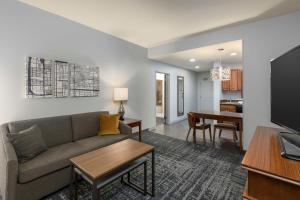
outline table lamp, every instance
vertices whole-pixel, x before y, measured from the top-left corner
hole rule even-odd
[[[120,101],[119,113],[120,115],[120,120],[124,120],[124,118],[125,110],[123,105],[123,101],[127,101],[128,99],[128,88],[114,88],[114,101]]]

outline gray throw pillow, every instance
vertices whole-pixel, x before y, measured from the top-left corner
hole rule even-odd
[[[38,127],[37,125],[34,125],[29,128],[21,131],[17,133],[11,133],[7,135],[15,150],[18,158],[19,163],[23,163],[33,158],[48,149],[42,137],[41,131]]]

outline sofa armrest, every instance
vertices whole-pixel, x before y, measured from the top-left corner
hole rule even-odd
[[[129,126],[125,124],[121,121],[119,123],[119,129],[121,134],[132,134],[132,128]]]
[[[8,131],[7,129],[7,125],[1,125],[0,128],[0,178],[1,176],[0,183],[0,190],[2,194],[1,194],[3,199],[8,200],[14,200],[16,195],[16,190],[18,174],[18,161],[16,153],[12,145],[9,141],[6,135],[7,135]]]

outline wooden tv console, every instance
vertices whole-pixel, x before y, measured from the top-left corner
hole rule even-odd
[[[242,167],[248,171],[248,179],[243,194],[243,198],[251,200],[257,199],[262,200],[300,200],[300,162],[284,158],[280,155],[281,151],[278,135],[279,130],[277,129],[266,127],[257,127],[257,128],[242,162]]]

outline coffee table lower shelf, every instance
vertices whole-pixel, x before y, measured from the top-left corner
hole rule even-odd
[[[121,178],[121,183],[122,183],[130,187],[135,190],[144,194],[145,195],[150,194],[148,195],[154,196],[154,194],[147,191],[147,160],[145,159],[140,159],[138,160],[132,161],[132,162],[118,169],[112,173],[100,179],[95,181],[91,179],[79,169],[74,166],[72,166],[72,175],[74,179],[73,184],[72,191],[72,195],[71,199],[77,199],[78,195],[77,192],[77,184],[78,176],[82,177],[87,182],[92,185],[93,189],[92,198],[94,200],[98,200],[99,198],[99,189],[100,189],[119,178]],[[130,172],[137,168],[141,166],[142,165],[143,165],[144,173],[144,183],[143,187],[141,187],[131,181],[130,174]],[[127,181],[124,180],[124,175],[127,175]]]

